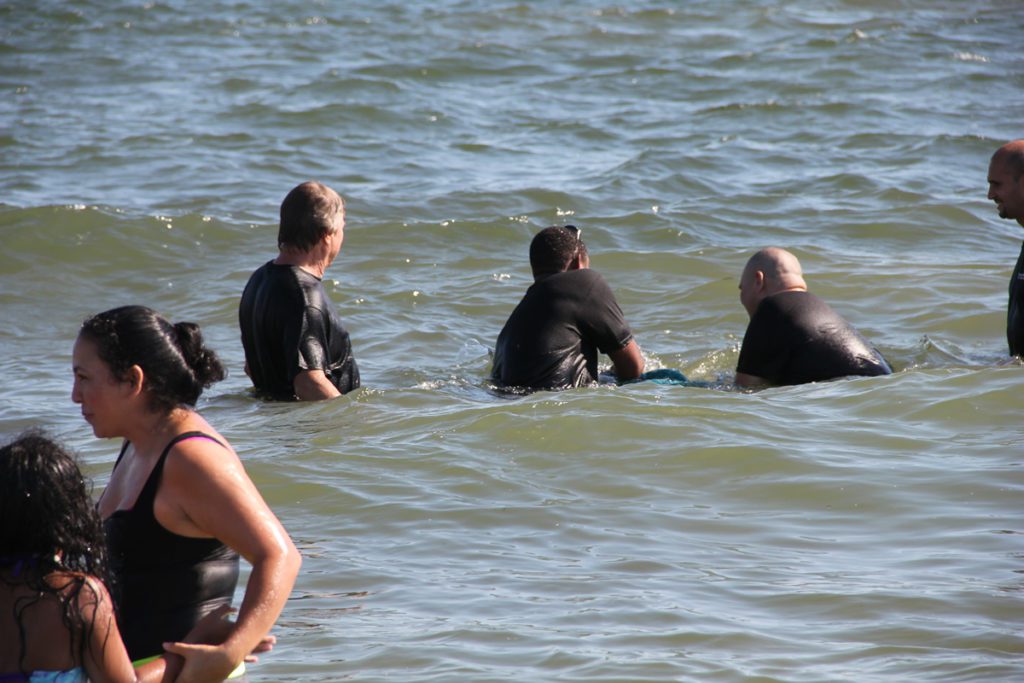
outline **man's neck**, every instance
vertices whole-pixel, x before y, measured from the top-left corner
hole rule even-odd
[[[277,265],[287,265],[297,267],[317,278],[322,279],[326,268],[326,264],[319,260],[312,258],[310,254],[305,252],[287,251],[281,250],[273,262]]]
[[[569,262],[566,267],[559,271],[551,272],[545,272],[539,273],[535,271],[533,273],[535,283],[547,278],[551,276],[575,270],[584,270],[589,269],[589,260],[582,262],[578,256]]]
[[[773,294],[778,294],[778,293],[799,291],[806,292],[807,290],[806,285],[796,284],[776,290]]]

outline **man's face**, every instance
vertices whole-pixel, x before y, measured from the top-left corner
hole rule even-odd
[[[988,197],[996,203],[1000,218],[1014,219],[1024,225],[1024,174],[1015,179],[1011,169],[1002,156],[997,153],[991,161],[988,174],[988,182],[989,186]]]

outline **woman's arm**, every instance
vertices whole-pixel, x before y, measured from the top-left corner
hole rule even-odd
[[[198,681],[221,681],[252,651],[257,648],[280,614],[292,589],[301,561],[295,546],[246,473],[238,457],[231,451],[209,440],[196,438],[183,441],[176,445],[167,460],[154,508],[157,519],[170,530],[181,535],[216,538],[239,553],[251,564],[252,568],[234,629],[221,645],[190,649],[199,658],[188,662],[177,679],[183,683]]]

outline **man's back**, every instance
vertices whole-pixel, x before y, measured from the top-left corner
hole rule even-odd
[[[492,379],[501,386],[540,389],[560,389],[584,385],[597,380],[597,351],[608,353],[622,349],[633,337],[606,281],[597,273],[588,269],[570,270],[545,277],[532,285],[507,321],[498,338],[493,362]]]
[[[891,370],[882,356],[845,320],[819,298],[807,291],[790,291],[771,295],[760,302],[746,330],[736,372],[760,377],[775,385],[790,385],[825,380],[852,375],[872,376],[890,374]]]
[[[359,372],[352,353],[349,335],[324,292],[320,279],[295,266],[281,265],[269,262],[253,273],[243,293],[239,308],[239,323],[249,374],[258,391],[273,398],[281,400],[294,398],[293,381],[300,370],[321,369],[342,394],[360,386]]]

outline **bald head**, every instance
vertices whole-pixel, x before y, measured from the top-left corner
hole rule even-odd
[[[1017,220],[1020,225],[1024,226],[1024,140],[1016,140],[1003,145],[993,154],[988,171],[988,198],[995,201],[1000,218]]]
[[[993,160],[998,159],[1009,165],[1014,173],[1019,177],[1024,175],[1024,139],[1009,142],[999,148],[993,155]]]
[[[795,255],[781,248],[769,247],[756,252],[748,261],[741,276],[739,285],[741,302],[751,317],[764,298],[785,291],[806,291],[807,287],[803,277],[800,264]]]

